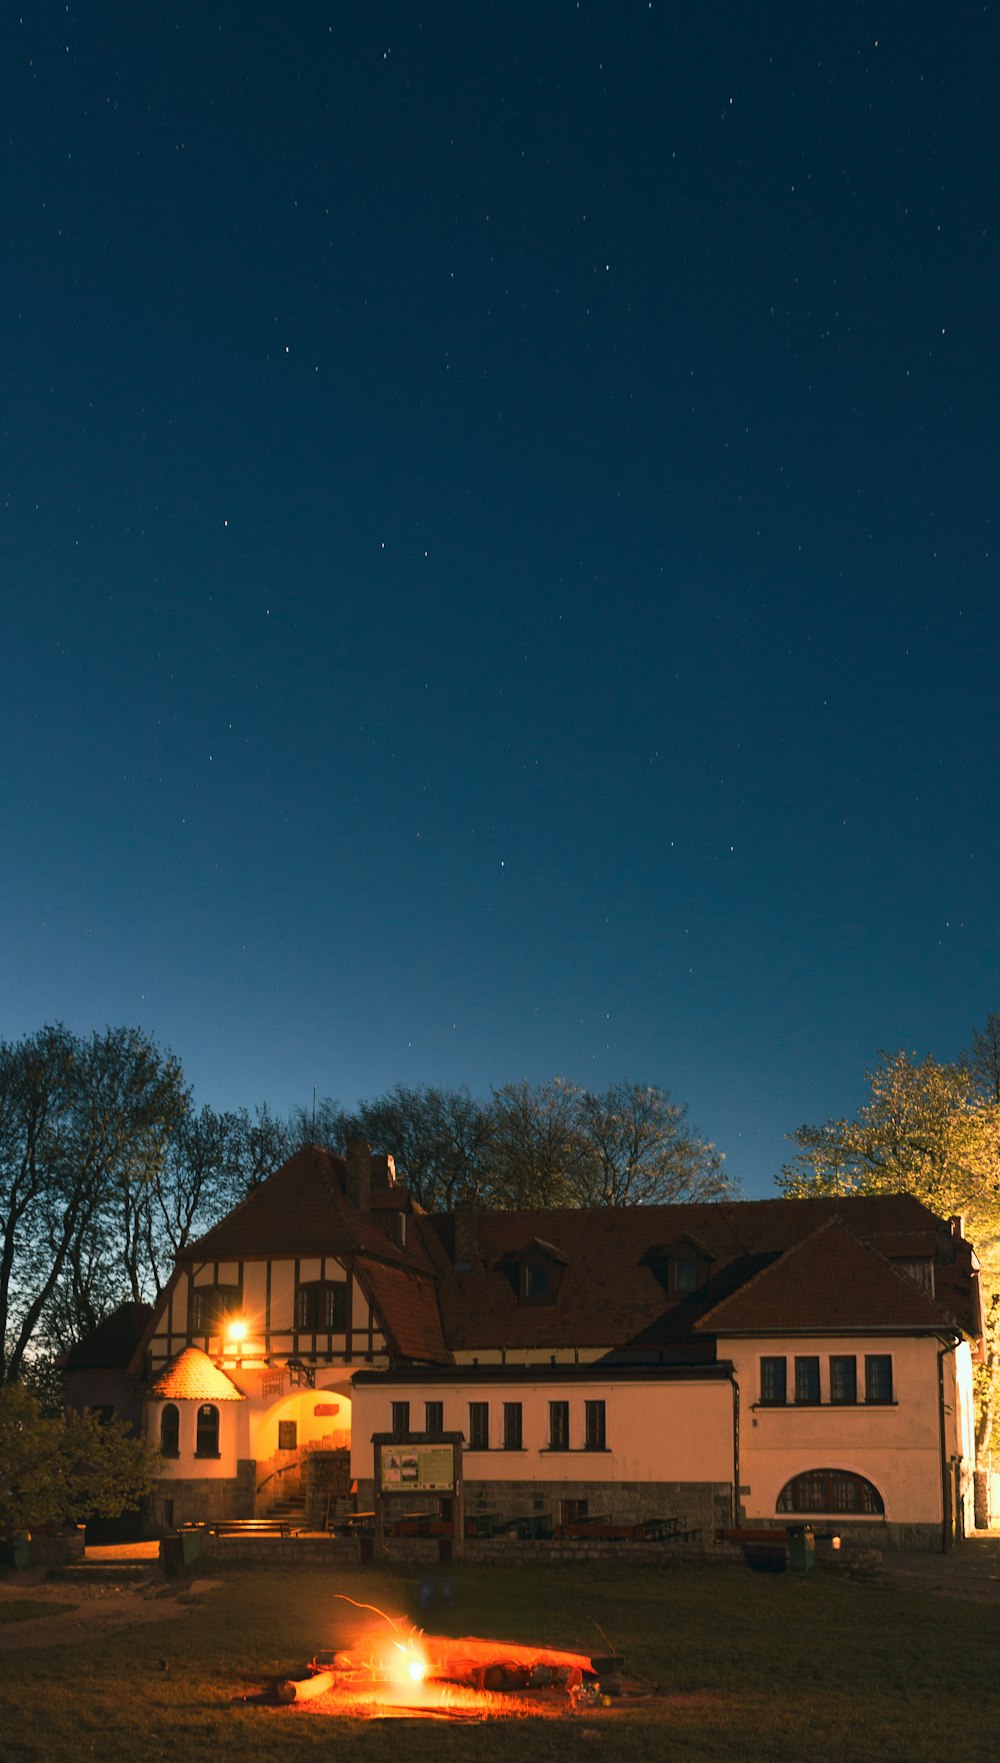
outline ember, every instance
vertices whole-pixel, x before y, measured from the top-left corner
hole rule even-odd
[[[279,1702],[309,1703],[319,1712],[366,1718],[419,1717],[466,1721],[500,1718],[557,1717],[609,1703],[609,1694],[619,1693],[622,1660],[613,1654],[595,1659],[583,1653],[469,1637],[429,1636],[371,1606],[355,1605],[372,1611],[381,1621],[361,1628],[350,1648],[314,1657],[308,1676],[276,1685]]]

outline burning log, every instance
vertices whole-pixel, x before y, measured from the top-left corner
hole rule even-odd
[[[335,1673],[331,1670],[314,1671],[304,1679],[292,1679],[278,1680],[275,1687],[278,1702],[283,1705],[288,1705],[294,1702],[307,1702],[326,1694],[335,1686]]]

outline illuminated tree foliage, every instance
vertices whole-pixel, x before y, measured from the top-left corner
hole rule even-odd
[[[993,1442],[1000,1371],[1000,1016],[990,1015],[984,1030],[975,1032],[971,1050],[951,1065],[901,1052],[881,1055],[875,1070],[868,1074],[869,1097],[853,1119],[828,1121],[821,1127],[802,1126],[790,1136],[799,1150],[777,1181],[787,1195],[911,1192],[941,1216],[961,1215],[981,1263],[986,1324],[986,1364],[977,1369],[979,1404],[977,1447],[981,1453]]]

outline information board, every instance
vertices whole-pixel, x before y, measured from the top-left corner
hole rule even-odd
[[[381,1482],[384,1492],[445,1493],[453,1491],[455,1484],[455,1458],[454,1447],[451,1443],[425,1444],[403,1443],[380,1444]]]

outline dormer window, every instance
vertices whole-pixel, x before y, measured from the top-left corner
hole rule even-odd
[[[692,1256],[678,1255],[672,1259],[670,1266],[672,1289],[678,1296],[692,1292],[698,1287],[698,1261]]]
[[[513,1288],[519,1303],[527,1305],[541,1305],[553,1303],[556,1299],[567,1261],[561,1250],[537,1237],[519,1251],[508,1252],[496,1263],[497,1269],[503,1273]]]
[[[710,1275],[714,1257],[704,1245],[686,1234],[676,1240],[650,1248],[643,1262],[649,1267],[663,1287],[669,1300],[681,1300],[703,1287]]]

